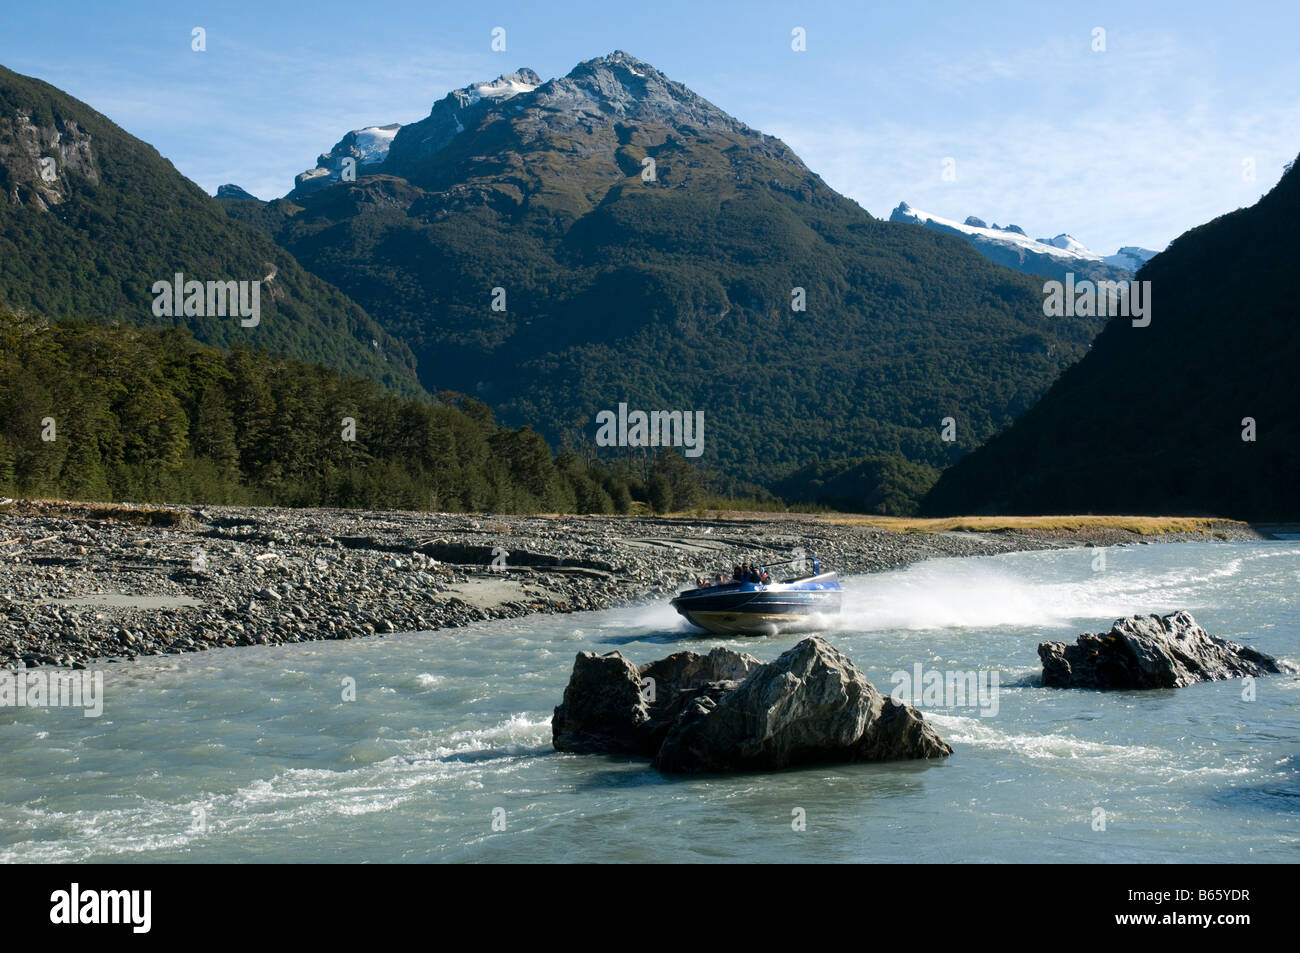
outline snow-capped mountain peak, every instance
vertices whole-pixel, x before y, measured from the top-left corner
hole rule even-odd
[[[1065,232],[1051,239],[1039,238],[1037,241],[1071,253],[1079,257],[1090,258],[1101,258]]]
[[[502,75],[490,82],[472,84],[450,94],[457,99],[463,107],[472,105],[484,99],[506,100],[522,93],[533,92],[541,83],[540,77],[529,69],[522,69],[514,73]]]
[[[1017,226],[983,226],[982,221],[971,216],[962,223],[916,209],[903,202],[891,213],[890,222],[909,222],[958,233],[964,237],[981,239],[985,241],[1025,250],[1034,254],[1047,255],[1063,259],[1078,258],[1100,261],[1102,256],[1093,253],[1069,236],[1063,234],[1054,239],[1031,239]]]
[[[962,237],[989,259],[1020,271],[1058,278],[1069,272],[1100,280],[1125,280],[1157,252],[1130,246],[1123,248],[1115,255],[1103,257],[1065,232],[1051,238],[1030,239],[1017,225],[986,225],[982,219],[970,216],[961,222],[924,212],[902,202],[891,214],[889,221],[916,224]]]
[[[353,137],[353,149],[360,164],[365,165],[377,164],[383,162],[397,133],[402,125],[395,123],[383,126],[372,126],[352,131],[349,135]]]
[[[1159,252],[1136,246],[1124,246],[1114,255],[1108,256],[1104,259],[1107,263],[1119,267],[1126,268],[1135,272],[1144,264]]]

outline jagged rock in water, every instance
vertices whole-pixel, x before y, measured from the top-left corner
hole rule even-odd
[[[720,647],[705,655],[683,651],[638,668],[617,652],[601,655],[589,652],[578,653],[562,704],[555,709],[552,723],[554,747],[558,750],[580,753],[635,753],[650,757],[657,751],[669,726],[685,704],[705,690],[716,690],[718,686],[732,687],[762,664],[755,658]]]
[[[656,768],[673,773],[769,770],[810,763],[937,757],[952,752],[915,709],[879,693],[844,655],[820,638],[810,637],[767,665],[745,655],[717,647],[706,656],[684,651],[636,669],[620,654],[580,653],[552,726],[556,750],[575,752],[635,753],[653,757]],[[653,701],[647,698],[648,679],[654,679]]]
[[[1254,649],[1209,635],[1188,612],[1181,611],[1165,616],[1135,616],[1117,620],[1107,634],[1082,633],[1074,643],[1046,642],[1037,647],[1043,666],[1042,684],[1046,687],[1070,687],[1100,689],[1145,689],[1183,687],[1198,682],[1279,673],[1283,670],[1277,660]]]
[[[650,742],[651,726],[649,707],[642,695],[640,677],[636,667],[618,652],[601,655],[590,652],[579,652],[561,705],[554,710],[552,722],[553,744],[557,750],[579,753],[647,753]]]
[[[939,757],[953,753],[916,710],[877,691],[847,657],[819,637],[810,637],[749,676],[741,685],[716,700],[705,697],[692,702],[674,724],[655,759],[655,766],[666,772],[702,772],[777,769],[807,763]]]
[[[741,682],[764,664],[752,656],[716,646],[708,655],[686,651],[675,653],[663,659],[640,666],[639,673],[643,680],[654,679],[655,703],[662,705],[670,703],[680,692],[693,690],[712,682]]]
[[[644,694],[650,704],[650,714],[653,725],[651,736],[651,756],[657,751],[677,719],[689,704],[702,697],[719,698],[763,666],[762,662],[752,656],[716,646],[707,656],[688,651],[676,653],[660,660],[643,665],[639,669]]]

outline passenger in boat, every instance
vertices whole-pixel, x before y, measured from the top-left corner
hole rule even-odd
[[[766,568],[762,568],[759,582],[764,585],[771,585],[771,577]]]

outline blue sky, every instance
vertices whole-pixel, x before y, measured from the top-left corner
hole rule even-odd
[[[1285,2],[963,3],[535,3],[347,2],[65,3],[8,5],[0,16],[0,64],[64,88],[152,145],[206,190],[234,181],[265,199],[285,194],[298,174],[352,127],[419,119],[449,90],[528,65],[546,79],[568,72],[577,62],[620,48],[638,56],[750,125],[785,140],[828,183],[883,218],[902,200],[936,215],[1020,224],[1033,238],[1067,232],[1102,254],[1132,243],[1158,249],[1189,228],[1258,199],[1300,149],[1299,5]],[[806,29],[807,51],[791,51],[792,28]],[[491,51],[491,30],[506,29],[506,52]],[[192,28],[206,29],[206,52],[191,50]],[[956,181],[941,176],[945,156],[955,159]],[[1096,27],[1105,29],[1105,52],[1092,50]]]

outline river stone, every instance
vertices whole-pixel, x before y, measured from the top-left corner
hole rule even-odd
[[[554,747],[568,752],[636,754],[654,758],[654,766],[667,773],[772,770],[800,764],[944,756],[952,751],[923,720],[919,711],[879,693],[850,661],[822,639],[808,638],[767,665],[748,655],[717,647],[706,656],[685,651],[637,668],[620,654],[579,653],[561,705],[555,709],[552,725]],[[654,699],[649,699],[648,678],[654,678]]]
[[[605,655],[588,652],[579,652],[561,704],[555,708],[552,720],[553,745],[557,750],[578,753],[629,753],[649,755],[651,724],[648,706],[642,696],[640,677],[636,667],[616,651]]]
[[[706,655],[688,651],[675,653],[663,659],[640,666],[639,675],[644,682],[653,679],[654,696],[652,704],[670,705],[680,692],[693,690],[711,682],[741,682],[764,664],[757,658],[722,647],[715,647]]]
[[[1109,690],[1127,690],[1183,687],[1198,682],[1280,673],[1283,669],[1276,659],[1249,647],[1209,635],[1186,610],[1163,616],[1133,616],[1117,620],[1106,634],[1083,633],[1074,643],[1046,642],[1037,647],[1043,665],[1042,684],[1046,687],[1067,687]]]
[[[695,699],[672,726],[653,764],[662,771],[673,773],[772,770],[803,764],[936,757],[952,754],[952,750],[923,719],[920,712],[877,691],[846,656],[818,637],[809,637],[755,672],[737,687],[717,697],[705,696]]]

